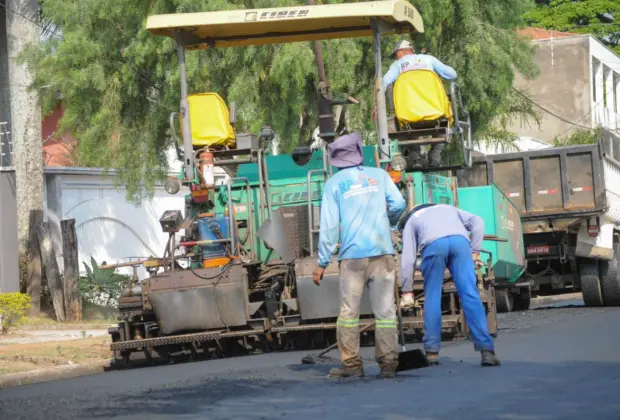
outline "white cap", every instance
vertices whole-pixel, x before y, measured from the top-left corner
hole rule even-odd
[[[411,45],[410,41],[406,40],[401,40],[396,43],[392,52],[392,56],[394,56],[395,55],[397,51],[404,49],[413,49],[412,45]]]

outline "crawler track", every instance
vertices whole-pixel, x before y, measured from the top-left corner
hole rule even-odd
[[[274,326],[266,330],[214,331],[122,341],[113,341],[110,347],[114,354],[114,367],[129,367],[133,365],[143,365],[145,361],[153,365],[175,361],[231,357],[256,353],[279,351],[319,349],[327,346],[335,341],[336,322],[319,324],[284,326]],[[460,329],[460,319],[458,315],[449,315],[442,318],[442,330],[448,340],[463,339]],[[419,341],[422,337],[423,321],[422,317],[404,317],[403,322],[409,342]],[[366,346],[374,344],[374,326],[362,335],[361,345]],[[109,329],[113,337],[119,337],[118,328]],[[136,353],[145,355],[144,360],[135,360]],[[361,328],[373,322],[368,320],[361,322]]]

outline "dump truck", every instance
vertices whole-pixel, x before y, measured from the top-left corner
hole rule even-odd
[[[408,84],[438,76],[417,69],[396,83],[394,95],[401,95],[394,116],[388,119],[382,79],[381,39],[383,34],[420,33],[425,29],[419,12],[406,0],[392,0],[369,2],[149,16],[146,29],[153,34],[175,39],[180,67],[181,112],[171,115],[171,131],[180,130],[179,157],[184,164],[178,179],[169,178],[164,189],[174,195],[182,186],[188,189],[185,208],[165,211],[159,225],[170,236],[163,255],[131,263],[143,265],[150,275],[144,279],[133,278],[124,288],[119,301],[120,323],[110,330],[115,361],[130,364],[134,353],[143,353],[147,360],[178,355],[219,357],[257,351],[323,346],[335,341],[339,304],[337,255],[326,269],[320,288],[312,282],[312,271],[316,266],[321,200],[326,179],[338,170],[330,164],[326,146],[347,129],[334,129],[333,105],[355,105],[355,100],[335,101],[319,87],[319,135],[324,143],[319,147],[299,147],[290,154],[270,154],[266,149],[275,134],[267,126],[257,134],[236,132],[235,108],[214,92],[189,93],[184,55],[190,50],[259,45],[352,37],[371,37],[374,49],[376,81],[374,94],[377,113],[377,145],[363,146],[364,165],[385,168],[406,198],[409,210],[417,203],[433,202],[481,204],[497,208],[484,212],[490,234],[485,236],[484,266],[477,270],[477,279],[491,334],[497,331],[494,287],[497,269],[504,274],[520,264],[518,256],[503,245],[513,240],[501,221],[509,206],[495,185],[459,190],[453,177],[437,174],[471,165],[471,123],[456,83],[446,90],[440,82],[416,98]],[[444,287],[442,328],[446,338],[468,336],[454,285],[447,272]],[[409,147],[446,143],[439,167],[411,170],[405,155]],[[402,316],[409,337],[420,337],[423,330],[423,298],[418,296],[417,305]],[[370,324],[373,316],[368,296],[362,297],[361,324]],[[222,167],[230,176],[225,185],[215,185],[213,174],[215,167]],[[421,100],[427,101],[431,114],[416,114]],[[372,344],[372,328],[362,336],[362,344]],[[424,287],[418,270],[414,290]],[[398,250],[401,238],[396,233],[393,239]]]
[[[527,270],[515,284],[496,284],[497,305],[500,313],[529,306],[529,295],[574,290],[581,291],[586,306],[620,306],[620,272],[617,267],[620,256],[619,236],[620,210],[620,163],[605,151],[611,149],[611,143],[600,141],[595,144],[547,148],[539,150],[473,157],[473,168],[458,173],[459,185],[474,186],[497,184],[518,209],[523,228],[523,240],[526,252]]]

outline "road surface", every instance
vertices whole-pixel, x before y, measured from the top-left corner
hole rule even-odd
[[[374,364],[366,364],[367,378],[345,381],[325,377],[330,365],[300,365],[300,359],[305,353],[293,352],[120,371],[5,390],[0,390],[0,419],[234,419],[378,419],[393,420],[416,419],[528,419],[620,419],[620,308],[555,308],[500,315],[501,332],[495,344],[504,365],[496,368],[482,368],[470,342],[446,343],[442,351],[442,365],[405,373],[393,380],[377,379],[378,367]],[[362,349],[366,357],[372,357],[372,349]]]

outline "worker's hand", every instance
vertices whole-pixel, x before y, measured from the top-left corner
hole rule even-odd
[[[480,258],[480,256],[479,252],[472,252],[472,256],[475,266],[476,269],[480,268],[484,265]]]
[[[325,269],[321,267],[317,267],[313,272],[313,282],[318,286],[320,286],[320,283],[323,277]]]

